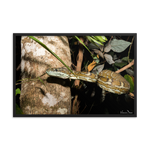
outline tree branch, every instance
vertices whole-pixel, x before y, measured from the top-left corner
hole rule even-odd
[[[115,72],[118,73],[119,73],[129,68],[133,65],[134,65],[134,60],[131,60],[133,61],[129,63],[129,64],[122,68]],[[127,94],[133,99],[134,99],[134,94],[132,93]]]
[[[83,46],[79,41],[79,51],[77,57],[77,62],[76,71],[81,71],[82,64],[83,58]],[[77,98],[78,100],[78,95],[75,95],[75,97],[73,101],[72,109],[72,113],[75,114],[76,114],[76,113],[78,110],[78,103]],[[80,80],[75,80],[74,84],[75,86],[79,86],[80,82]],[[80,37],[80,39],[83,43],[84,41],[83,37]]]
[[[118,73],[119,73],[129,68],[133,65],[134,65],[134,60],[131,61],[133,62],[131,62],[127,65],[120,69],[115,72]]]

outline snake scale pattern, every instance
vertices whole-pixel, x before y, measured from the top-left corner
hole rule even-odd
[[[112,93],[119,94],[124,94],[129,93],[130,88],[130,84],[126,81],[124,77],[123,77],[119,74],[109,70],[105,70],[101,71],[98,75],[90,72],[81,72],[73,71],[74,74],[72,74],[67,68],[61,67],[63,68],[51,68],[47,70],[46,71],[46,72],[48,75],[64,79],[76,79],[85,81],[90,82],[97,83],[98,86],[103,89]]]

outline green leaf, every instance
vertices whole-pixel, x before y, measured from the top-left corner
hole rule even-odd
[[[109,64],[114,64],[115,62],[113,60],[112,56],[108,54],[104,54],[104,56],[106,60]]]
[[[94,39],[98,41],[103,43],[107,41],[107,38],[104,36],[92,36]]]
[[[93,60],[98,64],[100,60],[98,59]]]
[[[39,79],[43,84],[45,86],[44,82],[43,81],[40,77],[38,77]]]
[[[121,68],[129,63],[126,62],[119,62],[121,63],[115,62],[114,65]]]
[[[16,104],[16,114],[23,114],[23,113],[19,106]]]
[[[115,71],[117,71],[118,68],[114,65],[113,64],[114,70]]]
[[[104,36],[100,36],[106,41],[109,40]]]
[[[103,48],[103,46],[99,44],[91,43],[89,45],[88,43],[88,48],[91,49],[96,49],[99,48],[97,49]]]
[[[81,40],[76,36],[74,37],[79,41],[80,41],[81,44],[88,50],[92,57],[92,53],[91,52]]]
[[[114,39],[111,41],[111,49],[115,52],[120,53],[124,51],[124,50],[132,43],[127,41]]]
[[[124,77],[130,84],[130,92],[132,93],[134,90],[134,83],[131,76],[130,76],[126,74]]]
[[[87,36],[87,37],[90,42],[95,42],[93,43],[103,45],[103,43],[96,40],[90,36]]]
[[[124,57],[123,56],[122,61],[128,62],[128,57]],[[130,63],[132,60],[133,59],[129,59]]]
[[[92,72],[98,75],[103,69],[104,68],[104,64],[100,65],[98,65],[94,68]]]
[[[21,93],[20,89],[18,87],[16,90],[16,95]]]

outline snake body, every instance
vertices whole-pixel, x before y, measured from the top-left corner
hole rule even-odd
[[[90,72],[81,72],[73,71],[74,74],[73,74],[66,68],[51,68],[47,70],[46,71],[46,72],[48,75],[64,79],[76,79],[85,81],[90,82],[97,83],[98,86],[103,89],[112,93],[119,94],[124,94],[129,93],[130,87],[130,85],[121,75],[109,70],[105,70],[101,71],[98,75]]]

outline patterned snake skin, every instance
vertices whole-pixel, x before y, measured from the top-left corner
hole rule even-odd
[[[130,85],[121,75],[109,70],[105,70],[101,71],[98,75],[90,72],[81,72],[73,71],[74,74],[73,74],[66,68],[51,68],[47,70],[46,71],[46,72],[48,75],[64,79],[76,79],[85,81],[90,82],[97,83],[98,86],[103,89],[112,93],[119,94],[124,94],[129,93],[130,87]]]

